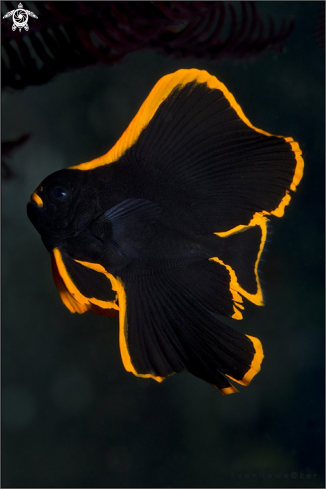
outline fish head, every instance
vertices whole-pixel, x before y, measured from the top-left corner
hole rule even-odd
[[[97,193],[89,191],[91,187],[87,177],[87,172],[75,170],[65,169],[56,172],[46,177],[31,195],[30,201],[27,205],[27,213],[29,218],[41,236],[46,247],[50,251],[61,244],[67,239],[78,235],[81,231],[87,227],[97,214],[98,210]]]

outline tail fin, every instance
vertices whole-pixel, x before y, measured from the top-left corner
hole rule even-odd
[[[237,391],[226,376],[243,385],[248,385],[252,379],[259,371],[263,356],[262,346],[258,339],[241,333],[222,323],[214,314],[219,308],[219,295],[215,294],[215,306],[213,284],[219,284],[218,271],[224,268],[213,261],[204,260],[189,267],[183,267],[162,275],[122,277],[120,294],[125,297],[119,297],[120,311],[120,343],[123,361],[127,370],[139,376],[148,376],[160,381],[164,378],[176,372],[187,371],[215,386],[224,394],[229,394]],[[211,274],[211,281],[205,280]]]

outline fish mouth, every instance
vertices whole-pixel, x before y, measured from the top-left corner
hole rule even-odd
[[[30,197],[30,201],[31,203],[35,203],[38,207],[43,208],[43,202],[40,196],[35,192],[34,191]]]

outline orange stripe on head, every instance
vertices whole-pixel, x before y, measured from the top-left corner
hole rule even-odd
[[[39,195],[35,192],[33,192],[33,193],[30,197],[30,201],[36,203],[39,207],[43,207],[43,202]]]

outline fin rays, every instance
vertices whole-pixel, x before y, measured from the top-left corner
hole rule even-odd
[[[242,383],[242,379],[251,368],[252,361],[255,356],[255,349],[251,340],[246,336],[236,332],[219,321],[197,301],[193,301],[194,297],[187,288],[181,287],[183,274],[171,274],[164,279],[157,277],[147,285],[140,279],[131,286],[126,285],[128,332],[127,341],[132,363],[137,371],[142,374],[151,372],[153,376],[164,377],[172,373],[187,370],[221,389],[231,386],[222,373],[231,375],[234,380],[238,380]],[[146,300],[149,288],[151,292],[150,300]],[[160,320],[160,328],[156,328],[154,323]],[[165,365],[164,371],[158,369],[158,365]],[[135,308],[134,300],[138,300]],[[128,300],[131,302],[128,310]],[[259,365],[262,358],[258,358]],[[143,359],[139,357],[140,351]],[[137,331],[130,329],[135,327]]]
[[[242,319],[243,297],[258,305],[264,304],[258,274],[258,265],[267,237],[267,215],[282,216],[303,174],[303,162],[299,145],[292,138],[273,135],[252,125],[226,86],[205,71],[192,69],[178,71],[159,80],[120,139],[106,155],[68,169],[67,181],[73,174],[82,173],[71,186],[71,196],[78,187],[77,202],[72,198],[76,229],[67,231],[67,223],[58,222],[50,237],[42,236],[47,244],[55,259],[54,278],[63,301],[72,312],[120,309],[120,345],[123,362],[127,370],[144,377],[151,377],[159,381],[175,372],[188,371],[219,388],[224,395],[235,392],[225,375],[246,386],[260,369],[263,353],[260,341],[230,328],[217,319],[216,314]],[[45,201],[39,228],[43,232],[50,222],[45,213],[54,207],[54,202],[47,208]],[[54,217],[62,214],[67,219],[63,205]],[[31,215],[36,216],[35,197]],[[82,194],[86,199],[79,205]],[[60,230],[67,232],[60,237]]]

